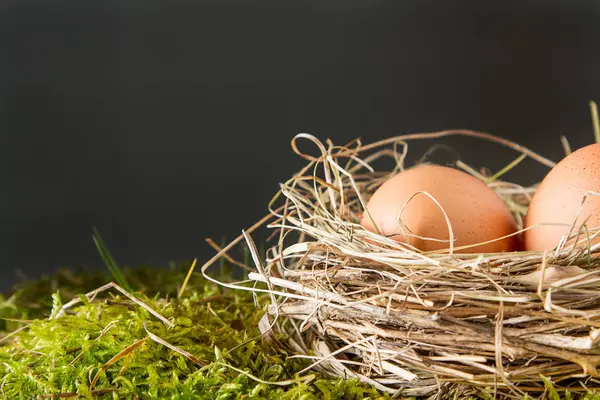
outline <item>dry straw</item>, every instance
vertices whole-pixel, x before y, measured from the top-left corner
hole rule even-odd
[[[491,135],[467,130],[452,130],[440,132],[399,136],[368,145],[355,141],[345,146],[336,146],[307,134],[297,135],[292,142],[294,152],[308,161],[307,165],[282,185],[269,207],[270,214],[221,251],[218,257],[243,240],[248,244],[257,269],[248,275],[250,280],[267,284],[253,286],[221,282],[224,286],[270,293],[269,312],[261,323],[261,330],[273,345],[287,346],[299,357],[310,359],[310,367],[335,376],[356,377],[398,397],[413,396],[439,396],[449,390],[462,395],[480,395],[484,392],[497,398],[537,397],[546,391],[543,380],[547,378],[560,390],[568,389],[573,393],[599,388],[600,343],[600,244],[590,246],[600,229],[571,230],[568,237],[554,251],[483,254],[458,254],[450,242],[448,250],[425,253],[364,229],[358,223],[369,197],[378,186],[392,175],[403,170],[409,141],[459,135],[481,138],[511,148],[521,155],[496,174],[486,174],[459,162],[456,166],[480,179],[504,199],[520,226],[535,187],[524,187],[501,180],[503,174],[527,157],[552,168],[553,162],[519,145]],[[276,244],[268,252],[266,260],[260,259],[249,233],[269,221]],[[298,146],[300,140],[312,142],[320,150],[316,156],[302,153]],[[391,158],[395,168],[378,172],[370,166],[383,158]],[[288,340],[277,341],[271,331],[287,334]],[[201,269],[205,275],[212,260]]]

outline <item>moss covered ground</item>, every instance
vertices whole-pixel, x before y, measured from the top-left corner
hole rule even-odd
[[[217,286],[194,274],[179,297],[178,295],[190,265],[165,269],[143,268],[118,270],[123,274],[61,270],[54,275],[19,285],[10,293],[0,296],[0,399],[273,399],[282,400],[303,399],[392,399],[389,395],[353,380],[327,378],[315,373],[300,376],[296,373],[308,365],[303,359],[294,358],[255,339],[259,336],[258,323],[264,312],[257,304],[251,292],[230,290]],[[122,280],[142,306],[113,287],[90,298],[83,295],[115,279]],[[575,398],[556,393],[548,382],[548,390],[543,397],[554,400]],[[455,392],[437,398],[466,398]],[[67,308],[64,304],[73,299],[80,299],[79,303]],[[600,400],[600,396],[589,392],[586,400]],[[258,304],[267,304],[267,299],[259,299]],[[493,390],[489,391],[489,399],[493,398]],[[166,320],[161,320],[152,311]]]
[[[59,271],[56,275],[20,285],[11,293],[0,297],[0,399],[163,399],[382,399],[390,397],[352,380],[327,379],[316,373],[298,378],[296,373],[307,365],[302,359],[288,359],[285,353],[274,351],[257,340],[249,340],[259,335],[257,324],[264,311],[256,307],[251,293],[226,290],[206,281],[195,273],[179,300],[178,294],[190,264],[178,268],[162,269],[143,268],[122,270],[127,283],[134,291],[135,297],[173,324],[168,325],[118,291],[111,289],[100,293],[91,300],[81,295],[105,284],[115,278],[106,273]],[[60,313],[61,306],[78,296],[82,301]]]

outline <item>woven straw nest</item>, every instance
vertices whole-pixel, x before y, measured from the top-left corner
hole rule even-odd
[[[290,348],[299,357],[310,358],[313,368],[335,376],[356,377],[398,397],[456,395],[489,396],[499,398],[537,397],[545,392],[544,380],[548,380],[559,390],[582,392],[600,386],[594,378],[599,375],[600,355],[600,262],[599,245],[589,246],[589,237],[598,234],[598,229],[583,234],[575,232],[554,251],[483,254],[424,253],[363,229],[358,223],[369,197],[380,184],[403,169],[408,140],[460,135],[482,138],[513,149],[550,167],[554,163],[516,144],[488,134],[462,130],[400,136],[369,145],[356,141],[346,146],[335,146],[330,142],[322,143],[311,135],[300,134],[292,142],[293,151],[307,160],[307,165],[284,184],[270,206],[273,235],[276,245],[268,251],[266,260],[260,260],[249,234],[244,233],[258,270],[249,274],[249,279],[266,283],[267,289],[252,289],[270,293],[269,314],[262,320],[262,330],[272,343]],[[503,198],[520,226],[535,187],[524,187],[501,180],[499,175],[487,176],[459,162],[456,166],[478,177]],[[299,140],[310,140],[321,152],[316,157],[301,153],[297,145]],[[375,171],[370,165],[383,158],[391,158],[396,166],[393,170]],[[288,340],[278,342],[271,330],[287,335]]]

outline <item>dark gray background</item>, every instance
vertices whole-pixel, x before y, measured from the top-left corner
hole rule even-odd
[[[2,289],[12,283],[17,268],[32,278],[61,266],[102,266],[91,239],[91,225],[97,225],[120,264],[165,264],[168,260],[205,259],[213,254],[203,238],[232,237],[263,215],[277,184],[303,165],[289,149],[289,141],[297,132],[309,132],[342,144],[360,135],[367,142],[402,133],[464,127],[492,132],[517,141],[557,160],[562,154],[559,135],[566,134],[575,148],[591,142],[592,134],[587,101],[600,98],[600,30],[598,1],[329,1],[208,1],[58,0],[50,1],[4,0],[0,4],[0,188],[0,267],[3,272]],[[498,169],[517,155],[509,152],[492,153],[497,148],[464,138],[446,141],[462,152],[467,162]],[[540,179],[546,170],[528,161],[510,178],[526,184]]]

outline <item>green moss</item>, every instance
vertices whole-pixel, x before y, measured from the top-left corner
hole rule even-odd
[[[296,373],[308,364],[299,359],[288,359],[286,354],[263,346],[260,341],[248,340],[259,336],[257,325],[264,311],[257,308],[250,292],[232,291],[215,286],[194,274],[179,302],[177,295],[190,264],[179,268],[161,269],[143,268],[124,270],[123,278],[136,290],[135,297],[174,323],[171,328],[114,289],[101,293],[91,302],[81,295],[107,283],[112,278],[106,273],[72,272],[63,270],[54,275],[17,287],[11,296],[0,296],[0,363],[0,399],[209,399],[222,400],[245,399],[305,400],[316,399],[390,399],[388,395],[353,380],[325,378],[316,373],[310,382],[300,380]],[[576,395],[556,392],[551,382],[541,376],[548,390],[543,398],[558,400],[577,399]],[[49,319],[50,315],[57,315],[61,306],[78,295],[83,301],[60,317]],[[148,332],[168,343],[193,355],[193,360],[152,339]],[[439,398],[467,399],[458,388]],[[491,387],[488,392],[480,392],[479,398],[495,398]],[[281,386],[257,381],[253,377],[266,382],[290,381],[289,385]],[[589,393],[584,400],[600,400],[600,395]]]
[[[0,348],[0,398],[9,399],[61,398],[99,399],[278,399],[339,399],[390,398],[355,381],[325,379],[316,374],[312,381],[304,383],[295,374],[307,364],[297,359],[287,359],[286,354],[263,348],[260,342],[247,340],[259,335],[257,324],[264,311],[256,308],[250,293],[224,290],[207,282],[196,275],[191,280],[180,302],[176,300],[177,292],[188,269],[185,265],[182,269],[156,270],[146,268],[124,271],[128,282],[137,289],[136,297],[175,324],[171,328],[115,290],[100,293],[92,303],[82,296],[83,301],[58,318],[49,319],[50,314],[56,315],[62,304],[81,294],[101,286],[111,279],[104,274],[75,275],[66,271],[20,287],[9,297],[0,297],[0,327],[4,339]],[[196,358],[196,362],[150,338],[148,331],[171,345],[189,352]],[[252,379],[248,374],[268,382],[293,381],[287,386],[268,385]]]

